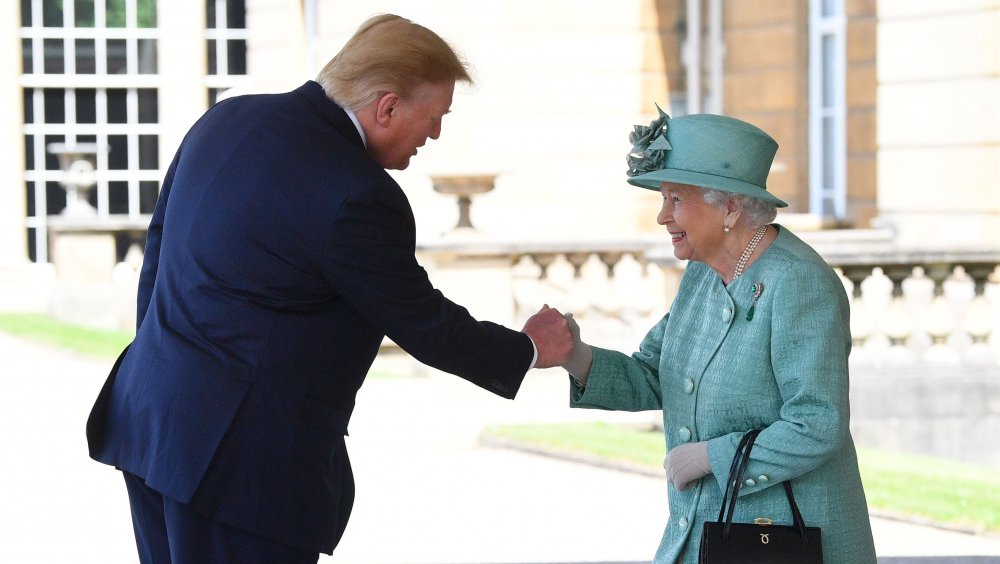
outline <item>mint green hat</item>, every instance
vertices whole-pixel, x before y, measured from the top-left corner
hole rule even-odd
[[[659,117],[647,127],[636,125],[629,139],[633,146],[627,158],[629,183],[643,188],[660,191],[661,182],[673,182],[747,195],[774,204],[778,207],[787,207],[786,203],[766,191],[766,181],[778,144],[767,133],[753,125],[731,117],[711,114],[693,114],[672,119],[657,106]]]

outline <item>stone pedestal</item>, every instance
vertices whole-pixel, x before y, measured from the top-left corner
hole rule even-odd
[[[115,233],[119,231],[137,231],[145,226],[121,221],[97,220],[86,221],[52,217],[49,222],[49,235],[55,280],[49,297],[47,310],[52,317],[73,324],[112,329],[133,330],[135,325],[136,277],[122,275],[122,266],[117,260]],[[134,274],[140,264],[126,266]]]
[[[55,269],[56,281],[51,293],[48,306],[49,315],[59,320],[79,325],[107,328],[121,328],[121,318],[119,293],[112,280],[112,271],[116,262],[114,237],[109,233],[62,233],[54,232],[51,239],[52,253],[52,263]]]

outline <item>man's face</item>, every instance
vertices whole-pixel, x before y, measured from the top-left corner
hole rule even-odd
[[[383,133],[376,143],[370,144],[369,150],[384,168],[402,170],[408,167],[410,159],[417,154],[417,149],[425,144],[428,138],[437,139],[440,135],[443,116],[450,111],[455,86],[454,82],[440,84],[424,84],[416,88],[411,95],[399,98],[391,108],[391,116]]]

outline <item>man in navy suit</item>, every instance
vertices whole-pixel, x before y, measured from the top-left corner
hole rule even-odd
[[[566,319],[555,309],[543,308],[518,331],[478,320],[434,289],[415,258],[415,221],[405,194],[385,169],[404,169],[427,139],[437,139],[457,82],[472,82],[463,63],[436,33],[396,15],[368,19],[315,79],[288,93],[237,97],[217,103],[189,130],[167,172],[149,228],[139,290],[136,338],[117,362],[94,407],[87,429],[92,458],[124,471],[141,562],[317,562],[319,553],[332,554],[345,528],[353,504],[354,484],[344,439],[357,392],[386,335],[419,361],[463,378],[498,395],[513,399],[528,369],[562,365],[572,348]]]

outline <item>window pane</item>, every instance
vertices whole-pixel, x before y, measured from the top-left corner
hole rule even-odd
[[[43,0],[42,11],[44,27],[63,27],[63,0]]]
[[[83,28],[93,28],[95,25],[95,9],[94,0],[75,0],[74,10],[75,12],[75,26]]]
[[[246,42],[243,40],[232,40],[227,42],[228,50],[228,74],[233,75],[246,75]]]
[[[125,74],[127,69],[127,60],[126,41],[123,39],[109,39],[107,42],[107,74]]]
[[[123,135],[109,135],[108,138],[109,146],[108,161],[110,170],[128,170],[128,147],[127,136]]]
[[[44,56],[44,74],[61,74],[65,72],[64,55],[64,44],[62,39],[45,39],[43,42]]]
[[[206,0],[206,27],[209,29],[214,29],[216,26],[216,11],[215,0]]]
[[[25,169],[27,171],[31,171],[35,169],[34,137],[33,135],[24,135]]]
[[[243,29],[246,27],[245,22],[245,4],[244,0],[227,0],[227,27],[231,29]]]
[[[30,181],[26,183],[26,215],[29,217],[33,217],[35,214],[35,183]]]
[[[33,101],[34,89],[24,89],[22,95],[23,109],[24,123],[29,124],[34,123],[34,105]]]
[[[47,150],[50,145],[54,143],[65,143],[65,135],[46,135],[44,138],[45,157],[44,170],[61,170],[58,161],[58,157]]]
[[[216,46],[217,44],[216,40],[208,40],[207,52],[208,62],[208,75],[218,75]]]
[[[80,124],[97,124],[96,113],[96,89],[76,89],[76,122]]]
[[[108,197],[109,213],[114,214],[128,214],[128,183],[124,181],[110,181],[108,184]]]
[[[137,0],[137,11],[138,27],[143,28],[155,28],[157,24],[156,9],[156,0]]]
[[[47,212],[48,215],[55,215],[61,212],[66,206],[66,191],[57,181],[50,181],[45,183],[46,190],[45,197]]]
[[[32,44],[32,40],[24,37],[21,42],[22,46],[22,72],[25,74],[33,74],[34,70],[33,68],[34,62]]]
[[[37,237],[35,228],[27,228],[28,252],[28,257],[31,262],[37,262],[38,258],[37,253]]]
[[[31,27],[32,13],[32,0],[21,0],[21,27]]]
[[[821,75],[820,79],[822,83],[822,108],[829,108],[833,106],[834,102],[834,78],[835,80],[834,59],[835,55],[834,50],[835,41],[833,35],[826,35],[822,37],[821,52]]]
[[[139,212],[142,214],[152,214],[158,197],[159,185],[158,181],[140,181],[139,186]]]
[[[64,91],[61,89],[44,89],[44,123],[49,124],[61,124],[65,123],[65,102]]]
[[[822,13],[823,17],[830,17],[834,16],[839,15],[840,9],[840,0],[822,0]]]
[[[156,89],[137,89],[138,101],[138,119],[139,123],[158,123],[158,95]]]
[[[834,167],[834,122],[832,117],[827,116],[822,118],[822,141],[823,145],[822,150],[822,179],[824,192],[834,189],[834,176],[835,172]]]
[[[140,74],[155,74],[157,71],[157,42],[153,39],[138,39],[138,70]]]
[[[106,0],[106,26],[110,28],[124,28],[126,23],[125,2],[127,0]]]
[[[156,170],[158,167],[158,137],[155,135],[139,135],[139,168],[142,170]]]
[[[95,40],[91,39],[76,39],[75,44],[76,68],[76,74],[96,74]]]
[[[109,89],[106,91],[107,103],[107,122],[113,124],[122,124],[127,123],[127,108],[126,91],[123,89]]]

